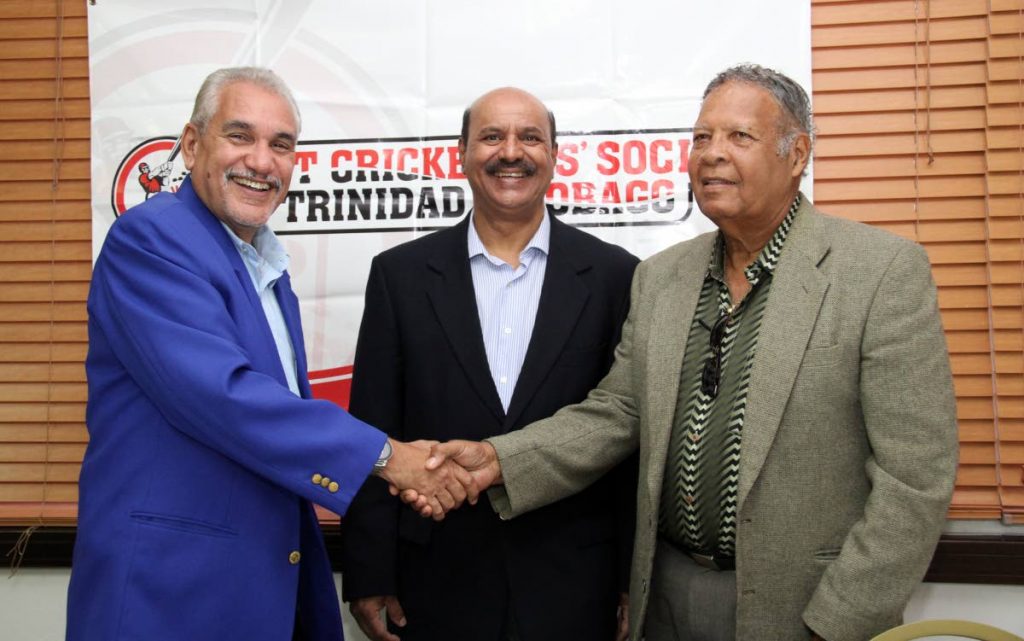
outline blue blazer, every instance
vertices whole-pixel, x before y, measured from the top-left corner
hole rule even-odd
[[[67,640],[288,640],[298,611],[309,639],[342,639],[338,599],[319,527],[310,500],[343,515],[382,449],[385,434],[352,417],[331,402],[311,399],[297,302],[286,273],[274,286],[296,354],[301,399],[290,393],[268,323],[245,266],[218,219],[203,205],[187,179],[176,194],[160,194],[126,213],[111,228],[95,266],[88,302],[89,351],[86,363],[89,394],[86,419],[90,437],[80,477],[79,522],[68,601]]]

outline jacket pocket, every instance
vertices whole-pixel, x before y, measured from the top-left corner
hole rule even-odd
[[[146,512],[136,511],[130,513],[130,517],[141,525],[182,532],[217,537],[238,537],[238,532],[233,529],[184,517]]]
[[[840,343],[829,347],[821,347],[809,348],[805,351],[801,364],[801,369],[807,369],[828,368],[835,367],[840,361],[843,355],[843,347]]]

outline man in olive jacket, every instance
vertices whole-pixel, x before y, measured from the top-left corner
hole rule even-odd
[[[949,362],[927,257],[919,245],[879,230],[819,213],[798,187],[809,158],[813,128],[807,94],[791,79],[771,70],[747,64],[721,73],[709,86],[695,127],[689,172],[697,203],[720,230],[677,245],[641,263],[633,280],[631,309],[611,372],[583,402],[517,432],[478,444],[460,440],[435,448],[434,463],[448,456],[473,471],[479,484],[505,483],[491,490],[491,501],[505,519],[584,488],[597,475],[639,447],[640,471],[631,591],[632,638],[862,641],[900,622],[907,600],[925,572],[942,527],[954,483],[957,453],[955,401]]]

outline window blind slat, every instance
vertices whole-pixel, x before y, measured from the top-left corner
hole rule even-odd
[[[31,40],[22,39],[6,41],[0,49],[0,60],[18,60],[53,59],[56,48],[56,38],[44,38]],[[65,37],[61,41],[62,52],[65,57],[84,58],[88,57],[88,40],[84,37]]]
[[[911,42],[892,45],[878,45],[859,48],[860,57],[852,58],[847,50],[839,49],[818,49],[813,56],[813,65],[815,70],[826,70],[850,68],[858,68],[866,66],[889,67],[897,67],[917,64],[922,65],[930,60],[932,64],[944,64],[968,61],[985,60],[987,49],[984,42],[980,40],[937,42],[933,43],[928,56]]]
[[[929,165],[927,157],[904,156],[884,158],[863,157],[849,158],[823,158],[814,164],[814,175],[817,180],[837,180],[845,178],[872,179],[881,179],[889,177],[936,176],[985,175],[986,163],[985,155],[981,153],[957,154],[945,162]]]
[[[37,39],[43,38],[55,39],[57,35],[57,28],[56,21],[51,18],[27,18],[7,17],[0,13],[0,32],[0,40]],[[85,16],[77,17],[72,15],[66,18],[62,26],[62,32],[65,37],[87,37],[87,20]],[[6,8],[7,2],[2,2],[0,7]],[[38,5],[45,5],[50,3],[33,2]],[[66,2],[64,6],[70,6]]]
[[[854,4],[816,4],[812,15],[812,25],[856,24],[861,25],[868,23],[889,23],[897,21],[913,21],[919,10],[914,0],[888,0],[876,2],[861,2]],[[929,0],[929,10],[931,19],[936,20],[946,18],[983,15],[987,12],[987,0]]]
[[[54,2],[41,2],[37,0],[4,0],[0,5],[0,19],[19,18],[46,18],[53,19],[57,17],[58,5]],[[87,14],[86,4],[80,0],[63,0],[59,6],[61,14],[67,17],[81,17]]]
[[[927,104],[922,92],[909,88],[878,91],[837,91],[827,92],[814,89],[814,107],[816,114],[836,114],[913,110],[916,104],[921,110],[930,105],[932,109],[975,107],[986,101],[986,88],[979,86],[967,87],[933,87],[928,97],[931,101]]]
[[[908,66],[899,68],[872,68],[845,70],[832,70],[813,73],[814,87],[823,91],[836,90],[875,90],[884,88],[923,87],[927,81],[921,69],[915,69],[912,63]],[[940,65],[932,64],[927,76],[930,80],[931,86],[954,86],[985,83],[986,77],[986,66],[983,61],[968,63]]]
[[[898,43],[912,43],[916,40],[924,42],[924,33],[916,38],[914,21],[910,20],[887,23],[840,25],[817,24],[812,32],[812,45],[815,49],[833,47],[857,47]],[[988,22],[984,14],[953,19],[935,21],[930,25],[930,42],[965,40],[985,38],[988,33]],[[811,15],[816,15],[819,8],[816,4]]]
[[[815,122],[818,129],[818,135],[832,135],[855,134],[868,128],[875,133],[902,133],[915,131],[915,119],[913,111],[897,111],[895,112],[872,112],[856,114],[818,114]],[[990,117],[982,107],[955,109],[933,109],[930,118],[931,131],[942,131],[972,129],[984,129]]]
[[[9,242],[30,241],[48,241],[53,240],[60,241],[91,240],[91,221],[60,221],[53,223],[41,221],[12,222],[0,221],[0,236]]]

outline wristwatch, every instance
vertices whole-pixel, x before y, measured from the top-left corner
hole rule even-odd
[[[373,473],[378,476],[384,470],[393,454],[393,449],[389,438],[385,442],[378,459],[374,464]]]

